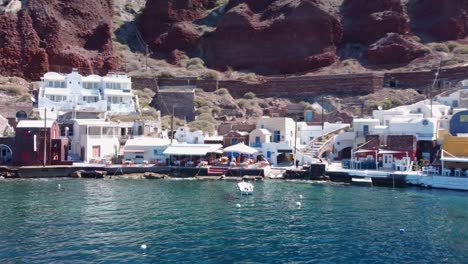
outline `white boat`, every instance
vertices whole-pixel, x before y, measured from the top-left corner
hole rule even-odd
[[[254,188],[254,187],[251,183],[245,182],[240,182],[238,183],[237,184],[238,190],[240,191],[242,195],[249,195],[253,194]]]
[[[352,184],[357,185],[367,186],[371,186],[373,185],[372,178],[368,177],[362,178],[354,178],[353,176],[352,180]]]

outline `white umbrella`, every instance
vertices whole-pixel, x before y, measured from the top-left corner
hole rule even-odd
[[[258,152],[259,151],[255,149],[245,145],[246,144],[240,143],[239,144],[231,146],[228,147],[223,150],[223,152],[233,152],[238,153],[247,154],[251,155]]]

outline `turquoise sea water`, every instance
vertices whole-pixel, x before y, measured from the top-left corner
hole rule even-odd
[[[247,197],[238,196],[234,182],[207,181],[141,180],[24,180],[0,182],[0,263],[287,263],[468,263],[468,193],[432,190],[379,188],[274,182],[255,183],[255,195]],[[146,251],[139,248],[143,244],[147,245]],[[297,200],[303,204],[299,209],[296,204]],[[398,233],[401,228],[406,229],[404,234]]]

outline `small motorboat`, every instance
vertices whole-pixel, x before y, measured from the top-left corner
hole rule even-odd
[[[249,195],[253,194],[254,188],[253,184],[246,182],[239,182],[237,185],[237,186],[239,190],[242,195]]]
[[[373,186],[372,178],[368,177],[363,177],[365,178],[352,178],[351,184],[352,183],[353,185],[368,186]]]

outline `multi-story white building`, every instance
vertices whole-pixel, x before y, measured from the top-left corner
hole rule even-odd
[[[82,111],[94,111],[109,112],[113,114],[126,114],[136,112],[134,97],[131,87],[131,80],[128,76],[119,74],[110,74],[103,77],[96,75],[82,76],[75,69],[69,74],[62,74],[54,72],[49,72],[44,75],[39,83],[38,107],[41,108],[53,109],[59,112]]]
[[[121,132],[121,128],[119,124],[115,122],[111,122],[97,119],[79,119],[74,120],[73,131],[73,135],[71,139],[69,155],[77,158],[85,162],[89,162],[92,160],[111,159],[119,154],[121,143],[120,144]]]

